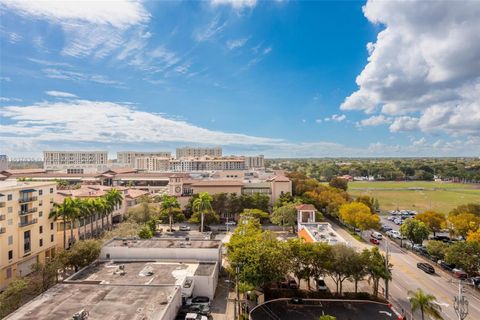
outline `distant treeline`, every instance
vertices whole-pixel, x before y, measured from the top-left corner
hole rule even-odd
[[[480,183],[480,159],[476,158],[428,158],[422,159],[418,158],[392,159],[385,159],[272,159],[266,160],[266,166],[275,169],[280,169],[292,172],[300,172],[305,174],[309,177],[324,181],[329,181],[336,176],[349,175],[353,177],[372,177],[376,180],[398,181],[413,180],[421,180],[430,181],[437,177],[444,180],[451,180],[457,182]]]

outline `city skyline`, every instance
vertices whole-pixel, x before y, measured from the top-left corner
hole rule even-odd
[[[49,2],[1,1],[0,144],[0,153],[15,157],[40,157],[43,150],[108,150],[111,154],[125,150],[145,151],[170,150],[184,146],[222,146],[225,154],[264,155],[268,157],[352,157],[479,156],[480,144],[480,46],[479,23],[480,6],[475,2],[450,3],[392,2],[350,2],[238,1],[218,0],[198,2],[117,1],[85,6],[76,2],[59,5]]]

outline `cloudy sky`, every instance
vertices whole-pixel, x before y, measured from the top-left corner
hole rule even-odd
[[[38,156],[46,149],[107,150],[111,153],[122,150],[174,150],[175,146],[196,145],[222,145],[227,154],[264,154],[269,157],[382,156],[480,156],[480,1],[446,2],[435,1],[299,2],[293,1],[215,0],[198,2],[164,1],[18,1],[0,0],[0,151],[13,157]]]

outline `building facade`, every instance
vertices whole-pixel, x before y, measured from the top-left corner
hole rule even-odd
[[[177,148],[176,151],[176,159],[185,158],[196,158],[205,156],[216,157],[222,157],[222,148],[220,147],[205,148],[195,147],[184,147],[182,148]]]
[[[150,156],[146,157],[136,157],[133,168],[141,171],[154,172],[165,172],[169,171],[170,165],[170,157],[165,157]]]
[[[203,156],[205,157],[193,158],[185,158],[175,159],[170,161],[170,171],[175,172],[182,172],[205,171],[230,170],[245,170],[245,160],[241,157],[211,157]]]
[[[58,171],[70,174],[99,173],[107,170],[108,162],[108,155],[107,151],[44,151],[44,169],[48,171]]]
[[[263,169],[265,168],[264,157],[263,155],[259,155],[257,156],[246,156],[244,157],[245,161],[245,167],[247,170],[250,169]]]
[[[118,166],[128,167],[130,168],[134,168],[135,164],[135,159],[140,157],[145,158],[153,157],[166,158],[170,159],[171,157],[171,152],[164,151],[152,152],[146,152],[126,151],[120,151],[122,152],[117,152],[117,162]]]
[[[0,153],[0,171],[7,170],[8,168],[8,159],[7,155],[1,155]]]
[[[33,271],[33,266],[38,262],[43,262],[55,254],[56,240],[56,225],[53,220],[49,218],[49,214],[52,209],[56,190],[56,182],[19,182],[15,180],[0,181],[0,290],[5,287],[16,277],[27,275]]]

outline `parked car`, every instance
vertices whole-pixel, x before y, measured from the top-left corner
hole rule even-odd
[[[383,225],[380,230],[384,232],[388,232],[388,231],[392,230],[392,228],[388,226],[384,225]]]
[[[290,279],[288,282],[288,287],[291,289],[298,289],[299,287],[297,283],[294,279]]]
[[[299,305],[304,304],[304,303],[303,299],[298,297],[293,297],[295,298],[291,298],[290,301],[291,304],[295,304]]]
[[[465,280],[466,283],[472,286],[480,289],[480,275],[479,277],[475,277],[469,278]]]
[[[180,231],[189,231],[191,230],[190,226],[185,225],[181,225],[183,226],[180,226]]]
[[[208,317],[204,315],[195,313],[187,313],[185,317],[185,320],[208,320]]]
[[[211,231],[211,229],[208,225],[204,225],[204,231]],[[198,230],[201,231],[201,227],[200,225]]]
[[[422,270],[426,273],[430,274],[434,274],[435,272],[435,271],[434,267],[427,263],[417,263],[417,268],[421,269]]]
[[[375,231],[371,233],[371,238],[374,238],[378,240],[382,240],[383,238],[382,234],[378,232]]]
[[[236,226],[236,222],[234,221],[229,221],[224,224],[227,226]]]
[[[375,238],[370,238],[370,242],[373,244],[378,245],[380,244],[380,241]]]
[[[452,271],[455,278],[461,279],[463,280],[467,279],[467,273],[460,269],[454,268]]]
[[[438,260],[437,263],[438,264],[444,269],[448,271],[453,271],[453,270],[455,267],[455,265],[451,265],[442,260]]]
[[[319,278],[321,279],[317,279],[316,282],[317,290],[320,291],[324,292],[328,291],[328,287],[327,287],[325,282],[323,278]]]
[[[186,303],[187,307],[189,305],[199,305],[210,306],[210,300],[208,297],[202,296],[198,296],[191,299],[187,299]]]

